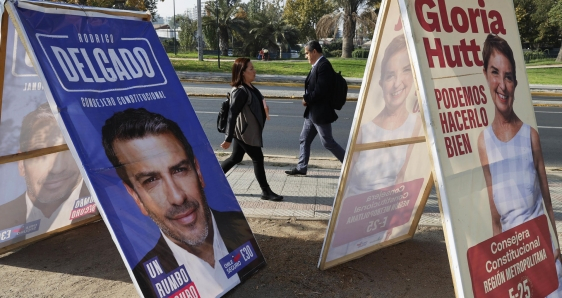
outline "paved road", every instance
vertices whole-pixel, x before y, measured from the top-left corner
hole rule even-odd
[[[556,107],[557,108],[551,107],[550,108],[544,107],[535,107],[535,113],[539,129],[539,133],[541,140],[542,149],[545,160],[545,165],[548,167],[553,167],[562,168],[562,156],[561,152],[562,144],[562,108]]]
[[[303,108],[299,100],[285,100],[267,99],[271,108],[272,120],[267,122],[264,137],[264,153],[271,155],[297,156],[299,145],[298,140],[303,122],[302,118]],[[559,150],[562,146],[562,108],[554,107],[536,107],[535,109],[546,166],[562,168],[562,155]],[[202,125],[215,151],[223,150],[219,147],[224,138],[222,134],[216,131],[216,115],[222,98],[205,98],[192,96],[190,99]],[[341,111],[338,111],[339,119],[333,126],[333,133],[336,140],[345,148],[348,138],[357,102],[348,102]],[[325,150],[318,139],[312,144],[312,156],[319,157],[332,157],[329,151]],[[546,101],[550,98],[542,98]]]
[[[279,155],[298,156],[299,143],[298,139],[302,127],[303,121],[302,114],[304,110],[300,101],[292,100],[280,100],[268,99],[268,104],[271,110],[271,121],[266,122],[266,129],[264,135],[264,153],[271,155]],[[190,97],[192,104],[207,135],[214,150],[218,151],[222,150],[219,145],[224,139],[224,135],[220,133],[216,130],[216,120],[218,108],[223,98],[210,98]],[[334,138],[344,147],[346,145],[355,109],[356,102],[348,102],[338,114],[340,118],[333,126],[333,130]],[[313,155],[317,157],[331,157],[332,155],[326,150],[322,146],[319,140],[316,140],[312,146]]]

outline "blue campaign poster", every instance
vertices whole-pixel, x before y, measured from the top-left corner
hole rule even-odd
[[[60,116],[60,124],[71,140],[66,140],[82,166],[87,181],[94,191],[101,212],[142,294],[151,297],[173,297],[181,293],[195,297],[213,297],[223,295],[266,263],[234,195],[222,171],[186,94],[150,22],[132,17],[120,17],[65,5],[55,8],[41,6],[38,2],[20,1],[9,5],[26,43],[32,51],[38,72],[49,90],[51,105]]]

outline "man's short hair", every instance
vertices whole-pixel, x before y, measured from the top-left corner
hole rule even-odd
[[[322,48],[320,44],[317,40],[311,40],[305,45],[305,49],[306,49],[310,52],[314,50],[315,50],[319,53],[322,53]]]
[[[483,58],[483,65],[485,70],[487,70],[489,60],[494,50],[498,52],[507,58],[511,65],[514,80],[516,80],[516,66],[513,52],[506,40],[498,36],[499,35],[489,34],[484,42],[482,54]]]
[[[177,123],[157,113],[150,112],[143,108],[134,109],[130,108],[123,111],[117,112],[107,120],[102,128],[102,140],[105,152],[120,178],[130,187],[134,189],[132,184],[128,177],[124,166],[117,158],[114,148],[114,144],[116,140],[127,141],[142,138],[149,136],[158,136],[166,133],[170,133],[180,142],[191,165],[195,167],[193,150]]]
[[[58,127],[54,115],[53,115],[48,103],[42,104],[35,110],[26,115],[23,119],[21,129],[19,140],[20,148],[20,152],[25,152],[29,150],[29,146],[34,137],[38,127],[43,127],[47,124],[51,125],[55,125],[58,130]]]

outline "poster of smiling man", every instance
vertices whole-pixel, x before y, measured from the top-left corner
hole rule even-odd
[[[219,165],[187,96],[153,28],[149,13],[108,10],[40,2],[21,1],[6,5],[33,56],[38,72],[49,94],[49,103],[54,109],[57,120],[67,138],[69,148],[80,165],[85,180],[91,187],[102,215],[140,294],[146,297],[220,297],[265,265],[265,260],[236,199]]]
[[[460,297],[562,297],[560,252],[551,199],[546,176],[538,131],[529,88],[512,0],[485,1],[481,0],[401,0],[400,5],[409,46],[419,89],[426,132],[433,162],[437,188],[441,203],[446,240],[456,293]]]
[[[422,213],[432,185],[431,174],[431,166],[420,115],[413,69],[411,65],[397,1],[385,1],[381,7],[363,83],[351,132],[351,136],[335,202],[319,264],[320,269],[328,268],[362,256],[377,250],[412,238]]]
[[[0,102],[1,106],[0,125],[0,190],[0,252],[7,251],[92,220],[99,219],[96,206],[83,180],[78,167],[71,155],[49,106],[41,80],[34,70],[32,63],[11,22],[6,15],[2,20],[1,43],[3,56]]]

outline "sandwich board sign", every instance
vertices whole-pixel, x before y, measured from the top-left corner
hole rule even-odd
[[[139,294],[148,297],[214,297],[223,295],[251,276],[266,263],[263,255],[224,175],[186,94],[154,30],[148,13],[86,7],[38,1],[7,2],[5,6],[41,81],[50,107],[98,207]]]
[[[431,164],[428,158],[429,153],[425,140],[414,77],[397,1],[387,1],[382,4],[375,33],[376,40],[372,45],[358,102],[340,182],[319,265],[321,269],[328,268],[413,237],[433,183],[431,176]]]
[[[369,63],[381,64],[383,71],[398,62],[378,60],[386,43],[386,27],[403,27],[425,138],[439,200],[444,231],[456,295],[460,297],[558,297],[562,296],[560,253],[550,193],[548,187],[538,131],[525,68],[513,3],[507,0],[498,1],[390,0],[381,5],[381,19],[376,31]],[[345,178],[354,177],[353,168],[348,166],[348,162],[357,151],[358,135],[363,132],[363,124],[359,119],[369,112],[358,103],[357,111],[363,114],[356,116],[347,156],[342,175],[334,210],[319,266],[326,266],[331,247],[329,241],[337,226],[333,221],[349,220],[348,213],[338,210],[343,192],[356,182]],[[373,80],[370,73],[378,67],[368,64],[365,83],[359,97],[363,99],[377,82],[384,90],[384,81]],[[399,20],[390,18],[394,5],[399,7]],[[361,212],[365,209],[367,197],[354,210]],[[380,167],[372,167],[371,175],[379,175]],[[391,76],[398,76],[401,70],[398,66]],[[399,94],[401,88],[395,87],[392,94]],[[414,219],[410,224],[415,226],[420,217]],[[386,193],[396,194],[395,190]],[[383,241],[378,248],[385,246]],[[409,69],[404,65],[402,71]]]
[[[0,194],[0,253],[12,250],[16,248],[92,221],[100,219],[96,206],[83,180],[78,167],[66,145],[61,131],[48,105],[42,82],[36,73],[23,45],[5,12],[1,22],[0,61],[0,141]]]

